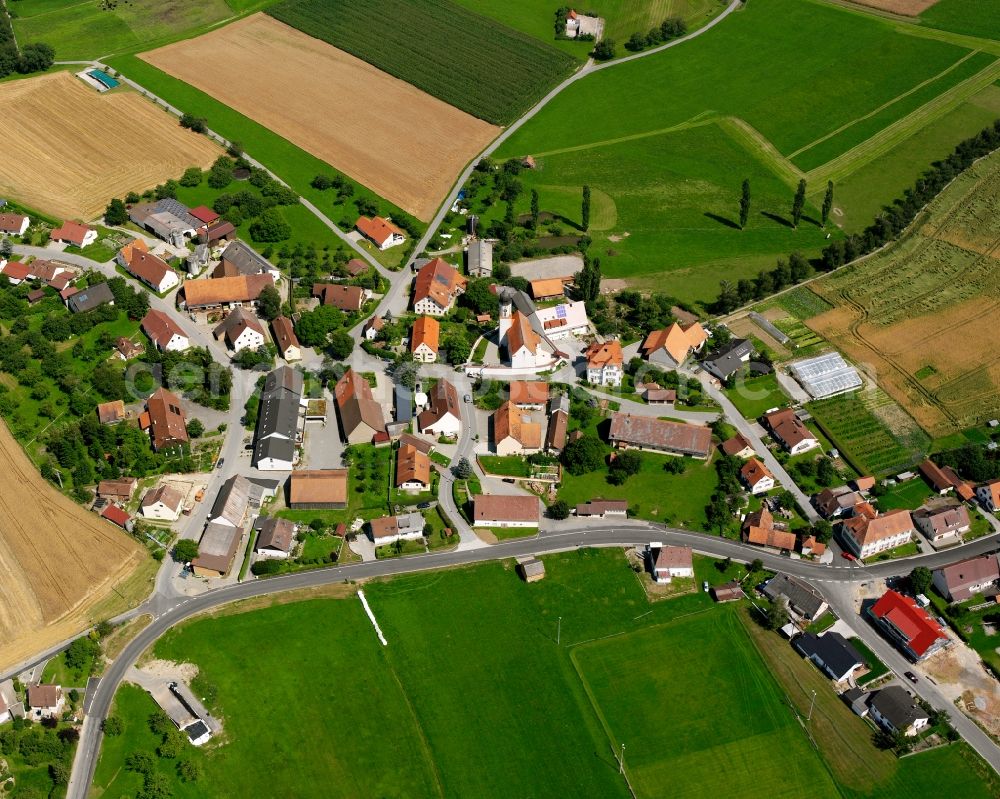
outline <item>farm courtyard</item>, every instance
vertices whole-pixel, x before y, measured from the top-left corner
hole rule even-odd
[[[453,107],[347,53],[260,13],[198,37],[141,54],[144,61],[203,91],[345,173],[420,219],[430,218],[463,166],[495,137],[499,129]]]
[[[810,286],[835,307],[806,320],[807,325],[841,349],[855,362],[868,365],[880,386],[900,403],[931,436],[942,436],[1000,416],[1000,359],[993,344],[1000,305],[1000,154],[995,153],[967,170],[931,204],[926,221],[900,244],[853,267],[837,271]]]
[[[57,72],[0,84],[0,136],[4,149],[0,181],[0,193],[15,198],[25,205],[68,218],[91,219],[100,214],[110,198],[150,188],[180,174],[189,166],[207,167],[223,151],[207,138],[179,127],[177,120],[139,95],[125,88],[101,95],[68,72]]]

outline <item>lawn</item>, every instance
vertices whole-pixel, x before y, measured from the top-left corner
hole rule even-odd
[[[435,775],[402,685],[396,680],[359,601],[333,602],[318,600],[278,606],[257,612],[207,619],[167,634],[156,646],[157,655],[176,660],[198,662],[202,672],[194,688],[214,706],[222,709],[228,742],[223,746],[185,752],[203,766],[204,777],[194,784],[179,781],[172,761],[157,759],[158,768],[169,779],[174,797],[259,796],[262,785],[280,785],[285,796],[361,796],[426,796],[438,793]],[[154,751],[159,739],[150,733],[145,720],[155,705],[145,693],[127,686],[118,694],[116,714],[125,720],[125,734],[109,741],[98,766],[94,782],[105,799],[133,796],[141,782],[135,774],[120,769],[126,751]],[[267,691],[249,694],[245,688],[267,672],[289,675],[288,666],[294,663],[299,675],[308,675],[309,701],[303,702],[301,679],[276,679]],[[392,768],[385,768],[387,754],[391,755]]]
[[[530,468],[526,459],[518,456],[492,456],[480,455],[478,459],[485,472],[492,474],[519,477],[528,477],[530,473]]]
[[[774,374],[771,373],[745,379],[739,379],[734,387],[725,389],[724,392],[746,419],[757,419],[770,409],[786,406],[789,400]]]
[[[856,637],[850,637],[850,644],[855,648],[869,670],[859,681],[860,684],[867,684],[879,678],[888,672],[888,668],[862,640]]]
[[[922,478],[918,476],[913,479],[899,483],[886,489],[884,493],[879,493],[875,495],[878,507],[882,511],[901,509],[914,510],[935,494]]]
[[[804,216],[814,219],[827,180],[827,164],[844,157],[835,167],[838,182],[882,154],[878,147],[845,155],[935,96],[948,91],[991,58],[962,48],[946,42],[903,35],[888,21],[814,2],[763,0],[747,5],[708,34],[682,46],[587,77],[559,95],[500,148],[499,157],[534,155],[539,168],[524,181],[541,192],[564,195],[563,208],[575,208],[569,219],[579,219],[579,189],[585,182],[609,196],[618,210],[608,228],[593,225],[605,275],[620,278],[654,275],[667,278],[667,290],[689,300],[716,295],[720,276],[735,282],[794,249],[815,253],[826,235],[809,221],[794,231],[784,225],[797,179],[806,177],[810,202]],[[751,179],[751,222],[742,233],[735,223],[742,178]],[[898,184],[868,184],[868,196],[879,203],[891,201]],[[942,152],[933,147],[915,154],[910,179]],[[933,119],[912,121],[914,131]],[[542,209],[552,210],[543,193]]]
[[[89,658],[84,666],[78,669],[70,668],[66,661],[66,654],[64,650],[47,662],[40,680],[44,683],[52,683],[62,685],[65,691],[73,688],[84,689],[94,667],[94,658]]]
[[[141,48],[180,37],[210,26],[233,16],[234,11],[241,12],[265,5],[268,0],[247,3],[239,0],[235,6],[223,0],[130,0],[106,10],[101,3],[76,0],[17,0],[10,9],[17,14],[12,23],[20,44],[42,41],[54,46],[57,59],[89,59]]]
[[[809,403],[807,407],[823,433],[827,435],[842,457],[861,474],[880,476],[904,470],[914,465],[921,454],[918,450],[904,446],[903,442],[895,436],[885,423],[870,411],[857,392]]]
[[[663,787],[669,784],[672,797],[701,797],[723,793],[738,796],[763,796],[777,788],[780,796],[836,797],[840,795],[817,753],[811,748],[792,712],[783,705],[780,689],[763,664],[738,619],[735,605],[714,613],[696,615],[664,626],[646,629],[626,636],[584,645],[573,651],[573,660],[606,727],[609,739],[624,744],[626,769],[638,797],[662,796]],[[677,652],[695,652],[696,656],[672,657]],[[715,712],[704,712],[708,697]],[[720,724],[719,714],[725,715],[726,724]],[[655,695],[668,701],[652,701]]]
[[[348,52],[458,108],[494,124],[509,124],[535,104],[547,90],[571,73],[577,63],[572,57],[534,38],[500,24],[448,0],[382,0],[374,7],[364,0],[287,0],[269,8],[267,13],[285,23]]]
[[[683,474],[670,474],[663,470],[664,464],[673,457],[643,452],[640,473],[630,477],[624,485],[614,486],[607,481],[607,470],[602,470],[574,477],[564,470],[559,496],[571,506],[598,498],[628,500],[630,507],[639,510],[635,515],[642,518],[697,530],[708,529],[705,509],[717,485],[717,476],[714,464],[691,459]]]

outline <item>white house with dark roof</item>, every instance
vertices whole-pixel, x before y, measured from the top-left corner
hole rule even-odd
[[[654,580],[658,583],[667,584],[671,582],[673,578],[690,578],[694,576],[692,551],[691,547],[663,546],[656,544],[650,544],[650,555],[652,562],[652,572]]]

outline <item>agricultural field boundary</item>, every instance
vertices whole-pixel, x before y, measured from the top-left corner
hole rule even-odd
[[[850,150],[805,174],[806,180],[816,185],[824,184],[828,180],[839,180],[870,163],[934,121],[942,117],[1000,79],[1000,58],[978,73],[937,96],[909,114],[886,127]]]
[[[967,53],[941,72],[924,80],[920,83],[915,85],[905,92],[889,100],[878,107],[861,116],[847,122],[817,139],[801,147],[787,156],[788,159],[792,159],[805,152],[845,131],[857,123],[873,117],[905,98],[915,93],[921,89],[932,84],[948,74],[970,59],[979,54],[981,50],[972,50]]]

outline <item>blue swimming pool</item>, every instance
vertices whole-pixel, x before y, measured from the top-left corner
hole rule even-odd
[[[108,89],[112,89],[120,85],[118,81],[101,70],[94,69],[89,71],[88,75],[98,81]]]

